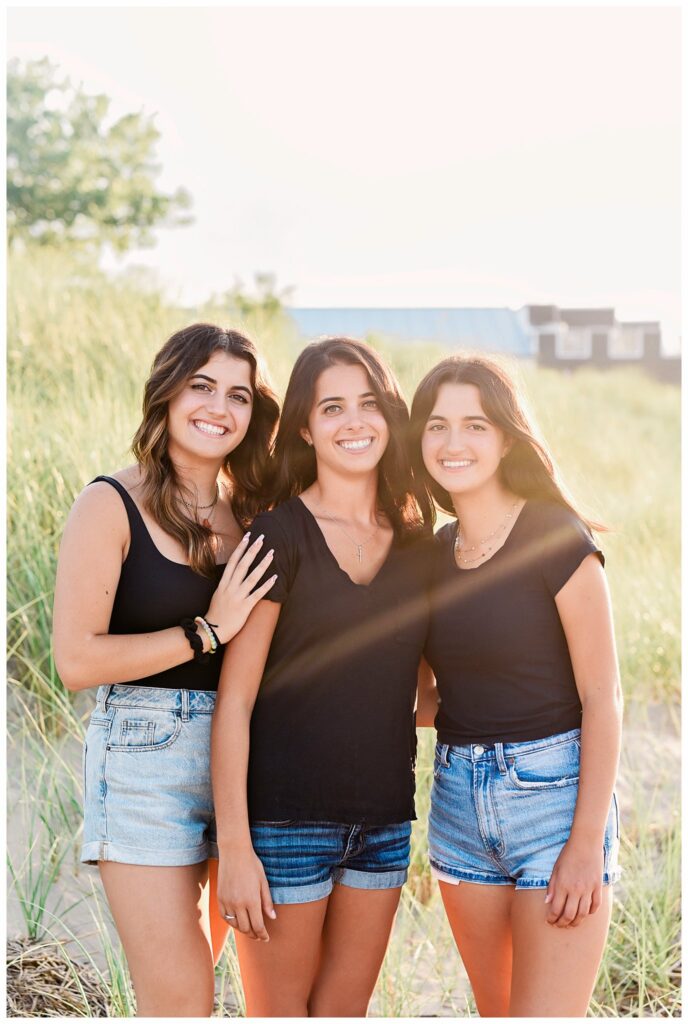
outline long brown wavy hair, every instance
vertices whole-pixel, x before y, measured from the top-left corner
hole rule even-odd
[[[316,383],[321,373],[329,367],[340,364],[361,366],[365,371],[389,429],[389,441],[378,466],[378,504],[388,518],[398,539],[404,540],[429,529],[431,508],[423,487],[416,487],[404,440],[408,422],[408,409],[397,382],[391,371],[372,348],[364,342],[344,337],[333,337],[310,343],[299,355],[294,365],[287,389],[273,452],[271,482],[269,489],[270,502],[274,505],[301,493],[316,480],[317,468],[315,452],[302,437],[301,430],[307,426],[314,400]]]
[[[416,479],[424,485],[426,492],[441,509],[455,516],[454,507],[449,493],[434,480],[424,465],[421,446],[422,435],[437,398],[440,387],[445,383],[474,385],[478,388],[482,407],[487,418],[512,440],[511,448],[501,460],[498,471],[502,484],[514,494],[527,499],[545,499],[569,508],[589,529],[602,530],[606,527],[585,517],[575,507],[559,477],[553,458],[544,442],[536,437],[514,381],[500,365],[486,357],[455,355],[445,359],[427,373],[418,386],[413,399],[409,427],[411,461]],[[437,517],[433,506],[432,521]]]
[[[182,483],[169,456],[167,423],[169,402],[181,392],[190,377],[218,351],[249,363],[253,402],[252,414],[246,436],[224,461],[223,472],[230,487],[233,515],[244,529],[262,506],[261,498],[273,435],[279,415],[279,406],[253,342],[239,332],[204,323],[196,323],[173,334],[156,355],[144,389],[142,421],[133,439],[132,451],[142,471],[142,498],[144,505],[162,529],[179,541],[187,552],[190,567],[202,575],[212,578],[216,572],[214,532],[187,515],[177,498],[186,490],[188,503],[193,505],[195,498]]]

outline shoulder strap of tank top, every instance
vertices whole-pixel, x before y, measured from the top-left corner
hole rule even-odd
[[[126,510],[130,526],[132,541],[137,534],[147,534],[147,530],[139,509],[131,496],[123,485],[115,478],[104,475],[100,475],[93,479],[90,483],[103,481],[108,483],[117,490],[121,497]]]

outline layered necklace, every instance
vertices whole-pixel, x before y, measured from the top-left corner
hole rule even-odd
[[[497,538],[505,531],[510,522],[514,517],[521,501],[517,498],[495,530],[476,544],[470,547],[465,547],[463,541],[460,521],[457,520],[457,532],[454,547],[455,558],[462,564],[473,564],[489,556],[492,552],[495,546]],[[472,553],[479,550],[481,552],[474,557],[466,557],[466,553]]]
[[[377,534],[380,528],[379,522],[373,531],[364,541],[360,543],[349,534],[345,529],[340,520],[330,515],[325,513],[318,507],[317,512],[318,516],[335,524],[342,532],[356,549],[357,560],[361,565],[363,558],[363,550]]]
[[[193,505],[188,502],[179,494],[177,498],[185,507],[189,514],[190,518],[195,519],[198,512],[206,511],[207,515],[200,520],[201,525],[207,529],[211,529],[210,519],[219,499],[220,493],[219,485],[216,482],[214,498],[211,503],[206,505]]]

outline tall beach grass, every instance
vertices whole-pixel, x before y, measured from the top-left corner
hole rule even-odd
[[[8,599],[9,688],[10,935],[65,941],[76,961],[90,962],[101,980],[113,1016],[130,1016],[134,1005],[122,954],[93,872],[78,865],[81,793],[80,744],[92,695],[66,693],[56,673],[50,649],[51,609],[58,542],[71,502],[91,478],[127,464],[129,443],[138,422],[142,386],[155,351],[172,331],[197,318],[247,329],[264,353],[278,389],[283,389],[300,341],[286,318],[244,322],[218,299],[194,312],[173,306],[155,290],[130,279],[114,280],[63,252],[45,250],[13,255],[9,266]],[[572,493],[586,512],[611,527],[601,538],[614,602],[618,644],[629,720],[644,749],[643,757],[623,755],[622,877],[607,951],[590,1013],[601,1016],[677,1016],[680,1012],[679,894],[680,834],[676,802],[677,707],[679,696],[679,394],[633,370],[564,374],[513,363]],[[420,730],[417,815],[410,876],[372,1008],[375,1015],[475,1015],[475,1008],[428,869],[425,844],[434,734]],[[394,346],[378,343],[400,375],[407,399],[424,372],[445,353],[437,345]],[[242,1013],[243,1005],[235,953],[230,945],[217,972],[217,997],[227,1013]],[[667,771],[648,767],[652,750]]]

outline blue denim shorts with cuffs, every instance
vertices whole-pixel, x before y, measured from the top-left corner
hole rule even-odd
[[[443,881],[515,886],[519,890],[547,887],[556,861],[570,834],[578,790],[580,755],[580,729],[540,739],[515,743],[475,744],[456,746],[437,743],[429,825],[430,861],[434,875]],[[619,830],[618,807],[614,795],[606,824],[601,858],[604,885],[616,882],[620,876],[618,865]]]
[[[327,822],[287,821],[279,822],[255,821],[250,824],[253,846],[264,867],[274,904],[296,904],[316,901],[330,894],[335,883],[355,888],[372,890],[400,887],[406,881],[410,856],[411,822],[407,821],[399,824],[376,826]]]
[[[183,866],[218,857],[210,775],[210,732],[216,692],[121,685],[99,686],[96,706],[91,717],[84,743],[84,829],[81,856],[82,862],[114,861],[136,865]]]

